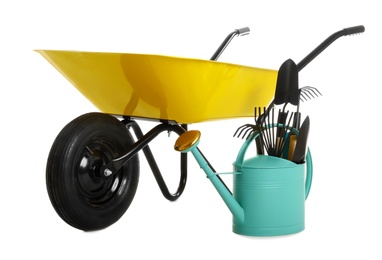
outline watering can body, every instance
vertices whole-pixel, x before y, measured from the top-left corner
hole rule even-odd
[[[263,155],[259,155],[244,161],[240,168],[239,174],[233,175],[233,195],[235,199],[241,206],[245,213],[245,217],[243,221],[233,217],[233,232],[238,234],[252,236],[268,236],[285,235],[299,232],[304,230],[305,194],[305,164],[297,164],[285,159]]]

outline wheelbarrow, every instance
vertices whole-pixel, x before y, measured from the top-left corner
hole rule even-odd
[[[216,61],[235,36],[249,34],[249,28],[235,30],[227,36],[210,60],[205,60],[158,55],[50,50],[36,50],[65,77],[90,101],[101,111],[84,114],[69,122],[56,137],[49,154],[46,169],[46,182],[49,198],[57,214],[68,224],[78,229],[88,231],[106,228],[119,220],[129,207],[137,190],[139,175],[139,165],[138,152],[142,150],[164,197],[171,201],[177,200],[185,189],[187,178],[187,153],[180,153],[180,175],[178,187],[175,193],[170,192],[149,146],[150,142],[162,132],[174,132],[179,135],[185,134],[189,124],[215,120],[253,117],[254,107],[265,107],[272,104],[278,75],[277,70],[252,67]],[[335,40],[341,36],[364,32],[363,25],[344,29],[331,35],[297,65],[299,70],[303,68]],[[159,123],[145,134],[138,124],[139,120],[153,120]]]

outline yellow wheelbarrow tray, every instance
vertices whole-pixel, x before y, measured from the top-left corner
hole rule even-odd
[[[102,112],[116,115],[174,121],[178,123],[187,124],[211,120],[245,117],[253,116],[254,107],[263,107],[268,105],[274,95],[277,75],[277,71],[214,61],[158,55],[122,53],[90,52],[51,50],[36,50],[61,73],[90,101]]]
[[[123,204],[122,209],[126,210],[135,194],[139,173],[138,152],[142,150],[164,197],[171,201],[177,200],[184,191],[187,178],[187,154],[180,154],[180,173],[179,184],[176,192],[171,193],[168,188],[149,146],[150,142],[162,132],[174,132],[179,135],[187,130],[188,124],[212,120],[254,116],[254,107],[268,105],[275,91],[277,71],[227,63],[216,61],[234,37],[249,34],[249,27],[234,30],[228,35],[210,59],[206,60],[147,54],[53,50],[35,50],[40,54],[77,88],[101,113],[87,113],[76,118],[67,124],[57,136],[49,154],[46,173],[49,197],[58,214],[69,224],[82,230],[93,230],[108,226],[107,221],[95,218],[93,223],[80,220],[76,214],[72,215],[66,211],[75,212],[83,206],[68,206],[84,200],[91,204],[95,203],[95,208],[110,203]],[[73,184],[79,189],[78,198],[72,198],[66,191],[69,187],[65,186],[64,176],[72,176]],[[143,133],[136,119],[156,120],[158,124],[147,132]],[[115,222],[119,217],[118,213],[110,212],[108,221]],[[72,171],[69,165],[78,163],[76,170]],[[62,209],[67,206],[74,209]]]

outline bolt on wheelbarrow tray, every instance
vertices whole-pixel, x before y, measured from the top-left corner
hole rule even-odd
[[[274,95],[277,76],[277,71],[214,61],[158,55],[121,53],[89,52],[53,50],[36,50],[74,85],[80,92],[102,112],[116,115],[174,121],[178,123],[187,124],[213,120],[253,116],[253,107],[263,107],[268,105]]]

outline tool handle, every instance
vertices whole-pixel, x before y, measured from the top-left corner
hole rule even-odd
[[[228,35],[218,48],[210,59],[211,60],[216,61],[228,45],[235,36],[242,36],[247,35],[251,32],[250,31],[249,27],[244,27],[242,28],[236,29]]]
[[[349,27],[334,33],[330,36],[317,47],[302,60],[297,64],[298,70],[299,71],[301,70],[308,64],[317,56],[331,44],[336,40],[341,37],[344,36],[351,35],[364,32],[365,31],[365,27],[361,25],[359,26]]]
[[[297,136],[295,134],[291,134],[293,135],[290,135],[289,140],[289,144],[287,156],[287,159],[291,161],[293,157],[296,145],[297,140]]]

